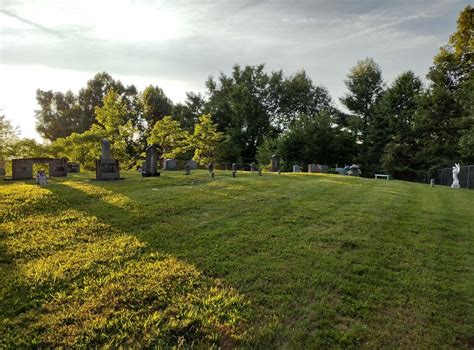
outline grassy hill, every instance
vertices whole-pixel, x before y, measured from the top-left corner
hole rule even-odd
[[[474,345],[474,192],[405,182],[364,179],[330,175],[240,173],[233,179],[230,172],[217,172],[215,179],[210,179],[204,170],[187,177],[181,172],[164,172],[160,178],[140,178],[137,173],[124,173],[126,180],[111,182],[90,181],[92,172],[52,180],[45,189],[30,182],[3,182],[0,187],[0,347],[37,347],[150,346],[283,347],[290,348],[339,347],[468,348]]]

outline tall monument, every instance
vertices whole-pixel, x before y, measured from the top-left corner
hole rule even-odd
[[[145,177],[149,177],[160,176],[160,172],[158,172],[158,153],[156,147],[152,145],[152,146],[148,147],[146,151],[146,159],[144,164],[144,168],[142,170],[142,176]]]
[[[272,172],[276,172],[279,171],[280,167],[279,160],[279,156],[275,154],[271,156],[271,170]]]
[[[96,180],[120,180],[119,163],[118,159],[113,159],[111,155],[110,142],[106,138],[101,141],[101,158],[96,160]]]

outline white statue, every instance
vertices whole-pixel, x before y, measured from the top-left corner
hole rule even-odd
[[[458,163],[454,163],[456,164],[452,167],[453,171],[453,182],[451,186],[451,188],[458,189],[460,188],[459,179],[458,180],[458,175],[460,172],[460,164]]]

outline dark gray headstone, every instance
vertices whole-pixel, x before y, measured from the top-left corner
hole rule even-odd
[[[63,177],[67,176],[67,160],[65,159],[53,159],[49,161],[49,173],[50,177]]]
[[[0,161],[0,179],[3,179],[5,176],[5,163],[2,158]]]
[[[15,180],[32,179],[33,177],[33,163],[31,160],[27,159],[13,159],[12,162],[12,178]]]
[[[152,146],[148,147],[146,151],[146,159],[143,166],[142,172],[142,176],[145,177],[150,177],[159,176],[160,174],[158,171],[158,153],[156,147],[152,145]]]
[[[178,170],[178,163],[176,159],[166,159],[164,163],[164,169],[167,170],[172,170],[170,171]]]
[[[271,158],[271,170],[272,172],[276,172],[279,171],[280,167],[279,160],[279,156],[274,154]]]
[[[106,139],[102,139],[101,144],[101,160],[108,160],[112,159],[111,152],[110,142]]]
[[[79,173],[80,171],[80,163],[76,162],[68,162],[67,165],[67,172],[70,173]]]
[[[186,162],[186,165],[190,165],[189,166],[191,170],[195,170],[199,167],[198,166],[197,162],[193,160],[190,160]]]
[[[96,180],[119,180],[120,178],[119,162],[117,159],[113,159],[111,153],[110,146],[110,142],[106,139],[101,140],[101,152],[102,150],[101,158],[96,160]]]

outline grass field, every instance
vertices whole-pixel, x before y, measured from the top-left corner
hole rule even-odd
[[[218,172],[214,180],[201,170],[188,177],[181,172],[164,172],[160,178],[140,178],[137,173],[123,173],[125,180],[114,182],[91,181],[92,172],[52,180],[46,188],[37,187],[33,182],[5,182],[0,185],[0,348],[121,346],[128,347],[184,347],[329,348],[472,348],[474,344],[474,192],[403,182],[354,178],[333,175],[271,174],[258,175],[241,172],[233,179],[230,172]]]

